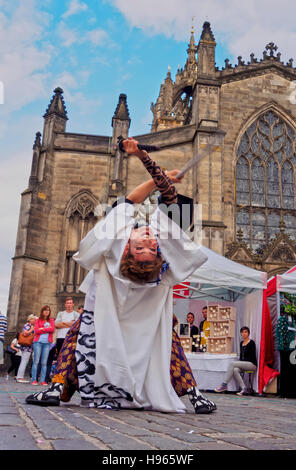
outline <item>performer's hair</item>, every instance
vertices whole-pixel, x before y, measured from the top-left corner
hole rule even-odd
[[[40,313],[39,318],[44,320],[45,319],[44,316],[44,311],[48,309],[49,309],[49,313],[50,311],[48,318],[50,318],[51,312],[51,310],[49,306],[48,305],[44,305],[41,309]]]
[[[154,261],[150,261],[140,262],[135,260],[133,256],[128,252],[124,257],[123,255],[120,266],[120,271],[123,276],[135,282],[140,283],[145,283],[153,281],[157,279],[164,261],[162,257],[159,254]]]

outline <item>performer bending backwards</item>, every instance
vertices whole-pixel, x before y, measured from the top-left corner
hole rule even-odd
[[[166,412],[184,412],[186,407],[178,397],[187,393],[197,413],[208,413],[216,409],[215,405],[200,394],[178,338],[174,331],[172,343],[172,286],[186,278],[206,261],[206,257],[170,216],[167,209],[173,208],[172,204],[181,204],[182,196],[178,195],[173,182],[180,182],[176,177],[178,169],[165,174],[148,155],[145,151],[140,151],[135,140],[129,138],[123,142],[126,153],[137,155],[153,178],[132,191],[124,201],[115,203],[109,214],[94,227],[80,243],[79,250],[73,257],[82,267],[90,271],[80,287],[81,291],[86,293],[84,312],[69,331],[60,354],[53,383],[50,389],[31,395],[26,399],[27,403],[43,405],[59,405],[59,400],[68,401],[78,385],[82,406],[118,409],[122,408],[149,409]],[[150,227],[135,225],[133,203],[142,203],[155,187],[161,192],[160,205],[152,216]]]

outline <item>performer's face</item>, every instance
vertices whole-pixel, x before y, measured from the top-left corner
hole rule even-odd
[[[157,254],[157,242],[152,232],[148,226],[142,226],[132,231],[129,243],[130,252],[133,257],[136,261],[142,262],[147,261],[155,261]]]

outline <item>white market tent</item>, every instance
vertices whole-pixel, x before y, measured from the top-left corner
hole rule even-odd
[[[205,305],[211,305],[215,304],[224,305],[231,305],[236,307],[236,332],[233,344],[233,352],[239,352],[240,334],[240,328],[247,325],[250,329],[251,335],[256,344],[257,359],[259,365],[263,298],[263,291],[267,285],[267,273],[256,270],[240,264],[226,258],[203,246],[200,248],[209,259],[198,269],[183,283],[178,284],[174,289],[174,298],[178,297],[179,309],[179,313],[183,309],[183,322],[188,311],[197,312],[201,312],[201,308]],[[258,372],[256,378],[254,376],[253,387],[258,392]],[[182,306],[182,299],[186,300],[187,304]]]
[[[281,275],[277,275],[276,277],[277,289],[278,292],[284,292],[294,294],[296,294],[296,266],[294,266],[294,267],[288,270],[288,271]]]
[[[209,259],[185,281],[190,283],[190,299],[205,298],[205,297],[214,301],[220,300],[235,301],[240,297],[250,293],[255,289],[265,289],[267,285],[267,273],[256,270],[235,262],[226,258],[203,246],[202,245],[201,250]],[[188,288],[188,285],[181,283],[180,285]],[[181,287],[178,291],[182,291]],[[182,296],[181,292],[179,295]]]

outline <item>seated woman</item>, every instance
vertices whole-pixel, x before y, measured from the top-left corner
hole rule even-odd
[[[66,340],[75,347],[75,362],[77,367],[78,383],[82,406],[95,406],[101,408],[118,408],[150,409],[168,412],[184,412],[185,408],[171,384],[170,369],[172,349],[172,286],[185,279],[195,270],[205,262],[207,258],[170,217],[167,209],[178,205],[179,198],[173,182],[180,182],[176,177],[178,170],[173,170],[166,175],[145,152],[139,150],[135,140],[128,139],[123,142],[126,153],[137,155],[153,179],[142,184],[130,193],[126,199],[113,205],[113,209],[87,235],[80,243],[79,250],[73,257],[84,269],[90,270],[79,290],[86,293],[83,315],[74,325],[77,330],[77,343],[74,335]],[[134,203],[142,203],[156,187],[161,193],[161,204],[153,214],[150,227],[134,225]],[[65,370],[59,368],[59,358],[51,392],[35,394],[27,398],[27,403],[40,404],[58,404],[53,395],[58,399],[65,383]],[[184,371],[183,384],[188,380],[186,389],[197,413],[212,411],[216,407],[200,395],[191,376]],[[70,367],[70,359],[65,357],[63,363]],[[72,373],[72,385],[75,381],[75,373]]]
[[[245,371],[251,371],[255,372],[257,368],[256,350],[256,346],[254,341],[249,338],[250,332],[249,328],[246,325],[239,330],[243,339],[240,344],[240,357],[239,361],[235,361],[230,364],[224,381],[215,391],[219,393],[223,392],[227,390],[227,385],[233,376],[239,385],[240,391],[236,394],[240,396],[247,394],[244,382],[240,374]]]

